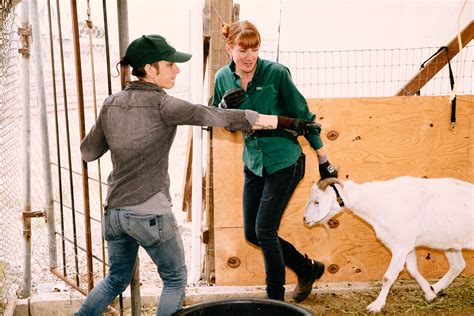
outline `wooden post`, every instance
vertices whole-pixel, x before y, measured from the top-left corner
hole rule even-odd
[[[208,71],[209,85],[209,95],[213,95],[214,83],[214,78],[217,71],[219,69],[230,62],[230,57],[225,49],[225,39],[221,32],[223,22],[231,24],[233,15],[233,0],[210,0],[211,4],[210,41],[209,67]]]
[[[403,87],[397,92],[396,96],[412,96],[418,91],[436,75],[448,62],[450,60],[459,53],[460,49],[459,47],[457,35],[447,45],[448,54],[441,52],[434,57]],[[473,39],[474,33],[474,23],[472,20],[461,32],[461,35],[462,49]]]
[[[206,4],[210,3],[210,25],[209,30],[204,30],[204,35],[209,34],[210,38],[208,64],[208,82],[209,96],[213,96],[214,86],[214,78],[217,71],[223,66],[230,62],[230,58],[225,49],[225,39],[221,33],[222,23],[232,23],[234,13],[232,0],[207,0]],[[214,230],[214,206],[213,183],[213,161],[212,130],[210,131],[208,143],[209,165],[206,171],[206,198],[208,226],[208,230],[204,232],[203,239],[206,245],[204,265],[204,270],[205,277],[210,283],[215,283],[215,263]]]

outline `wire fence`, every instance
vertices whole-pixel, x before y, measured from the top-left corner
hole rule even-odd
[[[1,1],[0,28],[0,162],[0,315],[11,297],[17,295],[22,278],[22,257],[21,253],[22,245],[22,223],[21,219],[22,207],[22,191],[20,174],[21,166],[21,153],[21,109],[18,105],[20,101],[17,93],[20,82],[18,67],[17,38],[16,33],[18,22],[18,17],[10,12],[11,6],[11,1]]]
[[[305,97],[310,98],[341,98],[394,96],[420,69],[421,64],[437,51],[440,47],[421,47],[419,48],[351,50],[331,51],[303,51],[284,51],[278,53],[278,60],[290,69],[294,81]],[[458,85],[457,94],[472,94],[474,87],[472,76],[474,69],[474,49],[472,44],[465,47],[462,51],[462,55],[458,54],[450,61],[456,78],[458,72],[462,72]],[[448,66],[447,65],[420,90],[420,95],[436,96],[443,95],[449,95],[451,91]],[[277,51],[261,51],[263,57],[272,60],[277,60]]]
[[[82,288],[87,280],[83,190],[80,152],[79,119],[76,85],[76,72],[71,27],[72,23],[70,3],[58,1],[49,7],[49,1],[39,1],[41,38],[48,119],[50,154],[48,160],[52,167],[54,206],[56,217],[56,241],[58,248],[58,270]],[[1,14],[0,81],[0,314],[11,296],[16,295],[21,291],[22,277],[22,160],[22,113],[20,96],[21,84],[18,30],[20,5],[9,11],[10,2],[2,0]],[[329,51],[307,52],[289,51],[285,52],[261,51],[261,57],[278,61],[289,67],[296,85],[306,98],[324,98],[392,96],[417,73],[422,63],[436,51],[438,47]],[[120,79],[113,77],[109,88],[104,36],[105,22],[101,19],[103,7],[97,6],[93,15],[92,44],[89,38],[89,31],[85,22],[80,22],[80,38],[85,110],[86,132],[91,128],[103,99],[108,95],[110,87],[113,92],[120,90]],[[98,163],[89,164],[89,181],[94,279],[97,283],[105,273],[104,245],[101,237],[101,220],[103,195],[106,189],[104,182],[111,169],[110,159],[107,154],[101,161],[100,176]],[[43,219],[33,219],[32,234],[32,293],[50,291],[55,288],[64,288],[57,279],[52,278],[49,270],[47,226]],[[40,134],[39,129],[39,109],[36,92],[38,84],[32,79],[31,86],[32,184],[32,211],[42,211],[45,205]],[[457,89],[457,94],[473,94],[473,49],[471,45],[463,49],[463,61],[457,56],[451,61],[455,75],[462,69],[461,83]],[[422,95],[450,95],[449,76],[446,66],[420,91]],[[117,30],[112,28],[110,52],[111,58],[110,66],[113,70],[118,59]],[[171,90],[170,94],[187,99],[190,88],[184,85]],[[79,9],[79,21],[88,20],[84,0]],[[116,8],[110,6],[108,14],[115,14]],[[170,165],[180,163],[180,159],[172,159]],[[176,178],[182,177],[184,173],[171,175]],[[187,133],[180,142],[186,142]],[[36,71],[32,62],[31,73]],[[185,68],[181,76],[188,75]],[[179,188],[180,182],[174,181]]]

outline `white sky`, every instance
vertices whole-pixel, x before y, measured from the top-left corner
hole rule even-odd
[[[247,4],[254,3],[248,10],[248,18],[265,28],[265,32],[275,29],[272,33],[277,34],[275,27],[278,23],[280,7],[282,12],[281,25],[281,50],[287,50],[309,50],[367,49],[372,48],[404,48],[408,47],[441,46],[447,43],[457,31],[457,20],[463,4],[463,0],[364,0],[360,1],[342,0],[318,0],[314,1],[306,0],[241,0],[242,12],[246,12],[245,8]],[[473,6],[470,0],[463,13],[461,26],[465,26],[473,17]],[[271,14],[265,15],[260,13],[266,9],[270,8]],[[269,6],[269,2],[276,5]],[[261,7],[256,10],[256,6]]]
[[[301,0],[239,0],[233,2],[241,5],[240,20],[247,19],[258,26],[264,41],[263,46],[269,49],[276,49],[281,8],[281,27],[280,50],[328,50],[382,48],[437,47],[447,44],[457,31],[458,19],[464,0]],[[164,35],[175,45],[182,49],[189,47],[189,36],[194,26],[189,25],[189,8],[196,6],[196,0],[129,0],[129,12],[130,38],[132,39],[146,33],[156,33]],[[474,17],[473,1],[469,0],[461,18],[461,29]]]

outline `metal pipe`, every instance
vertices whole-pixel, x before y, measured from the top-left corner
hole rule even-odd
[[[202,244],[202,174],[202,127],[193,127],[192,180],[192,197],[191,201],[192,207],[192,258],[190,282],[198,282],[201,276]],[[191,102],[198,104],[202,104],[203,98],[202,89],[203,91],[202,81],[195,78],[203,78],[203,68],[202,64],[203,58],[203,33],[202,27],[190,27],[191,43],[191,50],[194,56],[191,61],[190,82],[191,93],[190,98]],[[191,7],[190,26],[202,24],[203,19],[202,15],[203,3],[199,0]]]
[[[58,233],[55,234],[58,235],[58,236],[71,244],[73,243],[73,241],[64,236],[63,236]],[[93,255],[93,258],[100,262],[104,262],[107,265],[103,260],[103,259],[97,256]],[[85,252],[86,252],[86,249],[84,247],[78,246],[79,249]]]
[[[120,57],[124,56],[127,47],[129,43],[129,39],[128,16],[128,7],[127,0],[117,0],[118,23],[119,41],[119,49]],[[128,66],[121,66],[120,73],[121,71],[121,85],[122,91],[126,85],[130,80],[130,72]]]
[[[100,224],[101,222],[101,220],[99,219],[97,219],[93,217],[91,217],[91,220],[96,222]],[[71,207],[67,205],[63,205],[65,209],[66,208],[71,209]],[[84,213],[80,211],[76,211],[78,214],[83,215],[84,215]],[[76,245],[74,246],[80,249],[82,248],[78,245]],[[65,235],[58,232],[56,233],[63,236]],[[53,202],[58,203],[60,203],[56,200]]]
[[[88,18],[87,22],[89,39],[89,47],[91,67],[91,71],[93,92],[93,100],[94,118],[97,119],[97,100],[96,96],[95,71],[94,57],[93,34],[92,30],[93,28],[93,23],[91,17],[90,0],[87,0],[87,14]],[[99,184],[99,203],[98,207],[100,211],[101,223],[103,222],[103,214],[102,210],[103,200],[103,196],[102,185]],[[101,163],[100,157],[97,161],[98,173],[99,183],[102,183]],[[105,241],[102,234],[101,240],[103,261],[105,264]],[[102,268],[103,277],[107,276],[106,275],[106,267],[103,263]],[[106,66],[109,68],[109,65]]]
[[[124,56],[127,47],[129,43],[128,10],[128,0],[117,0],[118,27],[119,37],[119,49],[120,57]],[[141,312],[140,284],[139,275],[139,258],[137,255],[134,272],[130,285],[131,297],[131,312],[132,316],[139,316]],[[130,71],[128,66],[121,65],[120,69],[121,81],[121,89],[123,90],[127,84],[130,80]],[[121,299],[121,304],[123,303]]]
[[[44,79],[43,75],[44,73],[41,46],[41,36],[37,0],[31,0],[31,13],[33,38],[35,38],[33,45],[36,69],[36,79],[38,96],[40,108],[40,131],[42,138],[42,162],[43,164],[45,193],[46,209],[45,219],[47,223],[48,231],[49,261],[50,267],[57,267],[57,255],[55,237],[55,219],[52,186],[52,180],[50,160],[49,138],[48,127],[47,110]]]
[[[82,294],[86,296],[87,296],[87,291],[86,291],[76,284],[75,284],[74,280],[72,280],[66,276],[65,276],[59,272],[60,271],[56,268],[51,268],[50,271],[55,275],[68,284],[78,291]]]
[[[88,293],[85,290],[74,284],[74,281],[62,275],[56,268],[53,268],[49,270],[55,275],[78,291],[85,296],[87,296]],[[117,314],[118,312],[116,309],[109,305],[107,308],[107,311]]]
[[[73,28],[73,37],[76,73],[76,82],[78,102],[79,126],[80,140],[84,139],[85,135],[85,124],[84,103],[83,92],[82,73],[81,56],[79,38],[77,7],[77,0],[71,0],[71,12]],[[88,290],[91,291],[94,286],[93,272],[92,253],[91,233],[90,212],[89,186],[88,181],[88,167],[86,162],[81,159],[82,173],[83,194],[85,231],[87,270]]]
[[[74,245],[74,250],[76,285],[80,285],[79,278],[79,265],[78,261],[77,236],[75,210],[75,205],[74,184],[72,170],[72,160],[70,136],[69,119],[68,109],[67,90],[65,70],[64,54],[61,21],[61,17],[59,0],[56,0],[58,29],[60,53],[61,66],[62,80],[65,118],[66,128],[67,151],[68,157],[69,179],[70,188],[71,210]],[[66,277],[67,274],[67,266],[65,254],[65,245],[63,241],[63,272]],[[62,234],[65,235],[64,224],[64,218],[62,213],[61,216],[61,226]]]
[[[104,30],[104,37],[105,41],[106,57],[107,73],[108,95],[112,94],[111,74],[110,59],[110,47],[108,29],[107,7],[106,3],[108,2],[104,0],[103,0],[103,10]]]
[[[96,182],[94,183],[99,183],[99,180],[92,177],[89,177],[89,181]],[[72,171],[72,174],[75,175],[81,176],[83,174],[81,173],[76,171]],[[61,166],[61,169],[68,170],[70,170],[69,169],[63,166]],[[58,166],[55,162],[51,162],[51,165],[56,166]],[[103,185],[107,185],[107,183],[102,181],[100,183]]]
[[[30,37],[29,6],[29,1],[23,1],[21,13],[21,28],[18,30],[22,47],[19,51],[22,55],[21,62],[22,88],[23,130],[23,207],[23,236],[24,242],[23,283],[22,296],[25,298],[31,296],[31,218],[25,215],[31,212],[31,166],[30,162],[31,152],[31,128],[30,105],[30,99],[29,46]]]
[[[57,100],[56,79],[55,60],[54,48],[53,35],[52,25],[51,6],[51,1],[47,0],[48,19],[48,23],[50,40],[50,53],[52,72],[54,110],[55,116],[55,132],[56,140],[57,162],[58,160],[57,169],[58,174],[59,196],[59,204],[61,219],[61,224],[64,231],[64,224],[62,220],[63,218],[62,216],[64,211],[63,204],[63,195],[62,174],[60,142],[59,133],[58,103]],[[64,246],[63,249],[63,258],[65,255]],[[55,266],[49,266],[52,268],[57,266],[57,261]]]

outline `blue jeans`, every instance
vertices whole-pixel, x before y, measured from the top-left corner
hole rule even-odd
[[[156,215],[140,213],[118,208],[105,211],[104,220],[104,237],[107,241],[109,264],[109,273],[88,295],[80,310],[74,315],[87,316],[100,315],[113,300],[118,295],[124,291],[130,283],[133,274],[139,245],[144,248],[158,268],[158,272],[164,284],[158,308],[157,315],[164,316],[172,315],[176,311],[181,308],[184,297],[187,278],[187,271],[185,263],[183,246],[176,220],[173,214]]]
[[[281,219],[289,201],[298,184],[304,176],[305,168],[305,157],[303,154],[295,164],[269,175],[264,171],[262,177],[256,175],[246,167],[244,168],[245,178],[243,195],[244,221],[244,227],[245,237],[247,241],[261,248],[263,253],[266,275],[266,291],[269,299],[284,300],[285,265],[297,273],[304,262],[304,256],[290,243],[278,236],[278,231]]]

